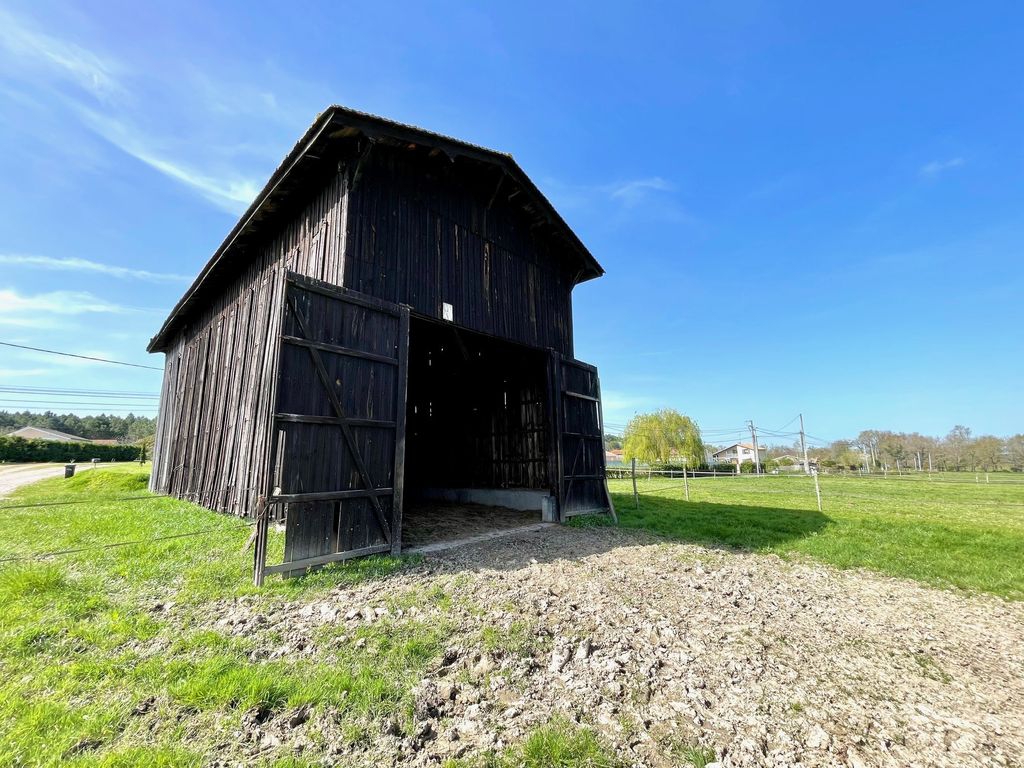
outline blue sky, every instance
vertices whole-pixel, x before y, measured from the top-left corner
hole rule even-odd
[[[828,440],[876,427],[941,435],[958,422],[1000,436],[1024,430],[1024,264],[1024,8],[1014,3],[847,4],[744,2],[639,4],[551,3],[435,4],[261,3],[14,2],[0,11],[0,340],[156,365],[143,349],[164,316],[315,113],[335,101],[513,153],[608,271],[575,291],[576,355],[600,366],[609,424],[623,424],[635,411],[676,406],[722,438],[749,419],[775,430],[803,410],[809,433]],[[156,391],[160,374],[0,347],[0,385]],[[36,398],[0,393],[8,407]]]

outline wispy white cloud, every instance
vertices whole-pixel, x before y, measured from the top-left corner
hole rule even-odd
[[[56,271],[63,271],[96,273],[124,279],[135,279],[150,282],[187,282],[189,278],[183,275],[153,272],[146,270],[130,268],[88,260],[76,257],[58,258],[37,255],[5,254],[0,253],[0,264],[4,264]]]
[[[676,194],[676,185],[659,175],[592,185],[568,184],[552,178],[545,178],[542,185],[558,208],[575,209],[594,212],[617,224],[642,218],[694,224],[696,220],[679,201]]]
[[[6,11],[0,11],[0,44],[24,66],[29,66],[48,71],[52,75],[68,79],[97,98],[104,100],[123,92],[123,88],[118,79],[119,66],[111,59],[101,56],[69,40],[55,37],[40,31],[22,19]]]
[[[965,165],[965,160],[961,157],[955,157],[947,160],[934,160],[923,165],[919,170],[919,175],[926,179],[934,179],[945,172]]]
[[[654,401],[651,397],[638,395],[634,392],[625,392],[612,389],[602,391],[602,406],[606,412],[613,413],[617,416],[630,415],[635,410],[653,405]]]
[[[62,320],[76,316],[94,314],[120,315],[147,314],[154,310],[111,303],[88,292],[72,291],[56,291],[29,295],[21,294],[13,289],[0,289],[0,326],[42,329],[52,329],[62,327]]]
[[[13,378],[34,378],[43,376],[47,376],[55,372],[49,368],[0,368],[0,380],[7,380]]]
[[[12,289],[0,289],[0,313],[36,312],[66,315],[76,315],[90,313],[130,314],[146,310],[138,308],[110,303],[87,292],[69,291],[56,291],[31,295],[23,295]]]
[[[224,142],[219,130],[248,104],[264,118],[284,120],[289,126],[294,114],[281,105],[272,91],[243,84],[218,83],[193,65],[182,66],[173,80],[150,73],[67,38],[39,31],[31,22],[7,12],[0,12],[0,66],[9,82],[19,84],[26,96],[45,91],[71,118],[97,137],[175,182],[189,188],[222,210],[235,214],[242,213],[260,189],[259,179],[277,148]],[[187,102],[190,109],[167,112],[162,106],[141,108],[149,93],[161,93],[168,103]],[[260,174],[251,172],[256,156]]]
[[[80,112],[85,122],[99,135],[124,152],[176,181],[194,189],[210,202],[231,213],[240,214],[253,200],[261,187],[255,180],[227,173],[217,176],[200,171],[171,157],[158,146],[159,142],[126,121],[83,108]]]
[[[670,192],[675,189],[674,185],[659,176],[651,177],[610,184],[603,187],[610,199],[618,201],[627,207],[634,207],[650,199],[652,193],[665,192]]]

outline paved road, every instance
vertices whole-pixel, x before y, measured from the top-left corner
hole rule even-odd
[[[33,463],[31,464],[0,464],[0,498],[5,497],[18,488],[25,485],[45,479],[62,476],[64,471],[64,464],[47,464]],[[79,472],[91,468],[92,464],[79,464],[76,471]]]

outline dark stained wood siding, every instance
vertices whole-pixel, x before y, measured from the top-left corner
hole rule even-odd
[[[599,380],[596,368],[579,360],[561,359],[552,355],[552,370],[553,388],[557,394],[559,410],[556,427],[559,446],[558,458],[560,482],[558,492],[561,518],[564,520],[571,516],[612,510],[605,480],[605,457]]]
[[[358,295],[329,284],[289,275],[281,335],[278,375],[272,501],[287,508],[285,562],[292,563],[333,556],[344,557],[399,549],[404,421],[406,398],[406,356],[408,348],[408,309]]]
[[[209,282],[220,286],[205,306],[193,312],[168,345],[151,489],[234,514],[250,515],[258,497],[270,491],[275,385],[279,366],[277,342],[286,270],[398,304],[410,305],[414,313],[440,319],[443,301],[453,305],[455,326],[572,358],[571,292],[582,268],[578,260],[517,204],[515,186],[503,182],[500,171],[401,147],[350,145],[332,158],[328,171],[308,175],[234,247],[231,265]],[[467,450],[467,477],[449,481],[486,486],[555,487],[556,454],[550,437],[555,396],[541,394],[542,378],[523,370],[516,381],[502,382],[502,407],[475,426]],[[500,391],[474,393],[483,411],[492,407]],[[504,410],[506,391],[513,405]],[[299,427],[291,439],[302,439]]]
[[[207,507],[239,515],[252,514],[259,495],[267,492],[272,388],[277,368],[276,352],[284,269],[336,283],[342,279],[345,229],[343,225],[347,180],[339,173],[318,191],[279,230],[258,246],[252,246],[251,261],[217,295],[215,300],[179,331],[167,353],[150,489],[190,500]]]
[[[572,324],[571,293],[576,277],[565,254],[550,237],[545,237],[507,196],[496,174],[482,180],[457,163],[388,147],[375,147],[363,161],[351,197],[344,286],[395,303],[408,304],[414,312],[441,319],[443,301],[453,305],[456,325],[539,348],[552,348],[572,358]]]

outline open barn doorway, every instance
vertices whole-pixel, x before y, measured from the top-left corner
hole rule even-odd
[[[553,453],[552,410],[549,394],[550,355],[546,352],[462,329],[456,326],[413,316],[410,326],[405,458],[405,499],[402,526],[402,550],[414,550],[555,520],[554,486],[558,467]]]

